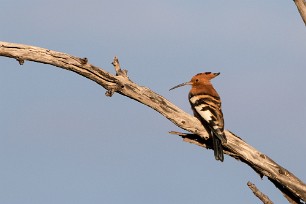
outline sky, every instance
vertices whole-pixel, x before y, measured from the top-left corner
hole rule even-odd
[[[24,1],[1,0],[0,25],[0,41],[32,45],[71,54],[78,57],[88,57],[89,63],[114,73],[111,63],[114,56],[118,56],[122,67],[127,70],[131,80],[162,95],[187,112],[192,114],[187,97],[190,88],[186,87],[169,92],[169,88],[189,80],[195,74],[208,71],[222,73],[212,81],[222,99],[225,127],[290,171],[305,182],[306,178],[306,120],[305,55],[306,51],[305,26],[293,2],[288,0],[226,1],[200,0],[182,1],[167,0],[143,1],[138,0],[86,1],[43,1],[32,0]],[[0,170],[0,203],[11,204],[25,204],[138,203],[248,203],[256,204],[260,202],[247,187],[247,182],[251,181],[275,203],[287,203],[280,192],[265,178],[261,179],[250,167],[226,155],[223,163],[214,160],[213,152],[185,142],[168,131],[182,131],[158,113],[126,97],[116,94],[110,98],[105,96],[105,90],[97,84],[74,73],[51,66],[27,61],[21,67],[15,59],[0,57]]]

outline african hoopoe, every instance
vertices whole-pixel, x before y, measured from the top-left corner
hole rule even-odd
[[[226,143],[227,141],[224,132],[224,123],[223,114],[221,108],[221,101],[220,97],[212,85],[210,81],[212,79],[219,75],[219,73],[204,72],[206,73],[200,73],[192,77],[191,81],[180,84],[170,89],[170,90],[186,85],[191,85],[192,87],[189,93],[189,101],[195,117],[199,119],[207,131],[211,135],[213,143],[214,153],[215,159],[218,160],[223,161],[224,159],[222,143]]]

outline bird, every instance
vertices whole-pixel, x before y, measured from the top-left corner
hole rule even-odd
[[[221,107],[221,99],[219,95],[213,86],[210,80],[214,78],[221,73],[206,72],[197,74],[188,82],[183,83],[173,87],[169,91],[174,89],[180,87],[187,85],[191,85],[191,89],[188,95],[188,98],[193,112],[195,117],[200,120],[201,123],[210,135],[212,139],[215,159],[224,162],[223,144],[228,143],[224,131],[224,122],[223,113]]]

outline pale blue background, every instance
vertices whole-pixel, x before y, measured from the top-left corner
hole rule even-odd
[[[166,0],[144,1],[137,0],[97,1],[38,1],[33,0],[23,1],[1,0],[0,25],[0,40],[33,45],[67,53],[80,57],[87,57],[91,63],[114,73],[111,63],[114,56],[118,55],[122,66],[129,70],[129,77],[137,83],[148,87],[164,96],[191,114],[187,96],[189,88],[181,88],[169,93],[170,87],[189,80],[196,73],[209,71],[222,73],[213,82],[222,98],[226,127],[306,182],[306,90],[305,86],[306,68],[306,29],[292,0],[260,0],[182,1]],[[0,204],[21,204],[146,203],[254,203],[261,203],[246,186],[247,181],[252,181],[276,203],[287,203],[279,192],[265,177],[262,181],[257,174],[247,166],[227,156],[224,163],[216,162],[212,152],[184,142],[178,136],[168,135],[168,131],[180,129],[154,111],[117,93],[111,98],[104,97],[105,90],[95,83],[73,73],[47,65],[27,62],[21,67],[15,59],[0,57],[0,170]]]

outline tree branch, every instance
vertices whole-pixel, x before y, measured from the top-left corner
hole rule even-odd
[[[303,20],[305,25],[306,25],[306,4],[305,0],[294,0],[294,4],[295,3],[300,14],[302,19]]]
[[[131,81],[127,76],[127,71],[121,70],[118,58],[116,56],[113,62],[116,73],[116,77],[106,71],[88,63],[87,58],[80,58],[47,49],[14,43],[0,42],[0,56],[2,56],[16,59],[21,65],[26,61],[31,61],[48,64],[74,72],[87,78],[99,84],[107,90],[106,95],[111,96],[116,92],[139,102],[155,110],[179,127],[193,134],[179,133],[175,133],[185,139],[183,140],[206,148],[211,148],[211,142],[208,134],[198,119],[185,112],[160,95],[143,86],[140,86]],[[228,143],[224,144],[224,153],[248,165],[262,177],[267,176],[269,180],[277,186],[281,186],[288,197],[293,198],[298,198],[306,202],[306,185],[291,173],[276,163],[271,159],[251,146],[234,134],[229,131],[225,131]]]
[[[247,184],[250,189],[252,190],[253,194],[257,197],[265,204],[273,204],[273,203],[269,198],[269,197],[262,193],[255,185],[256,184],[254,184],[249,181]]]

